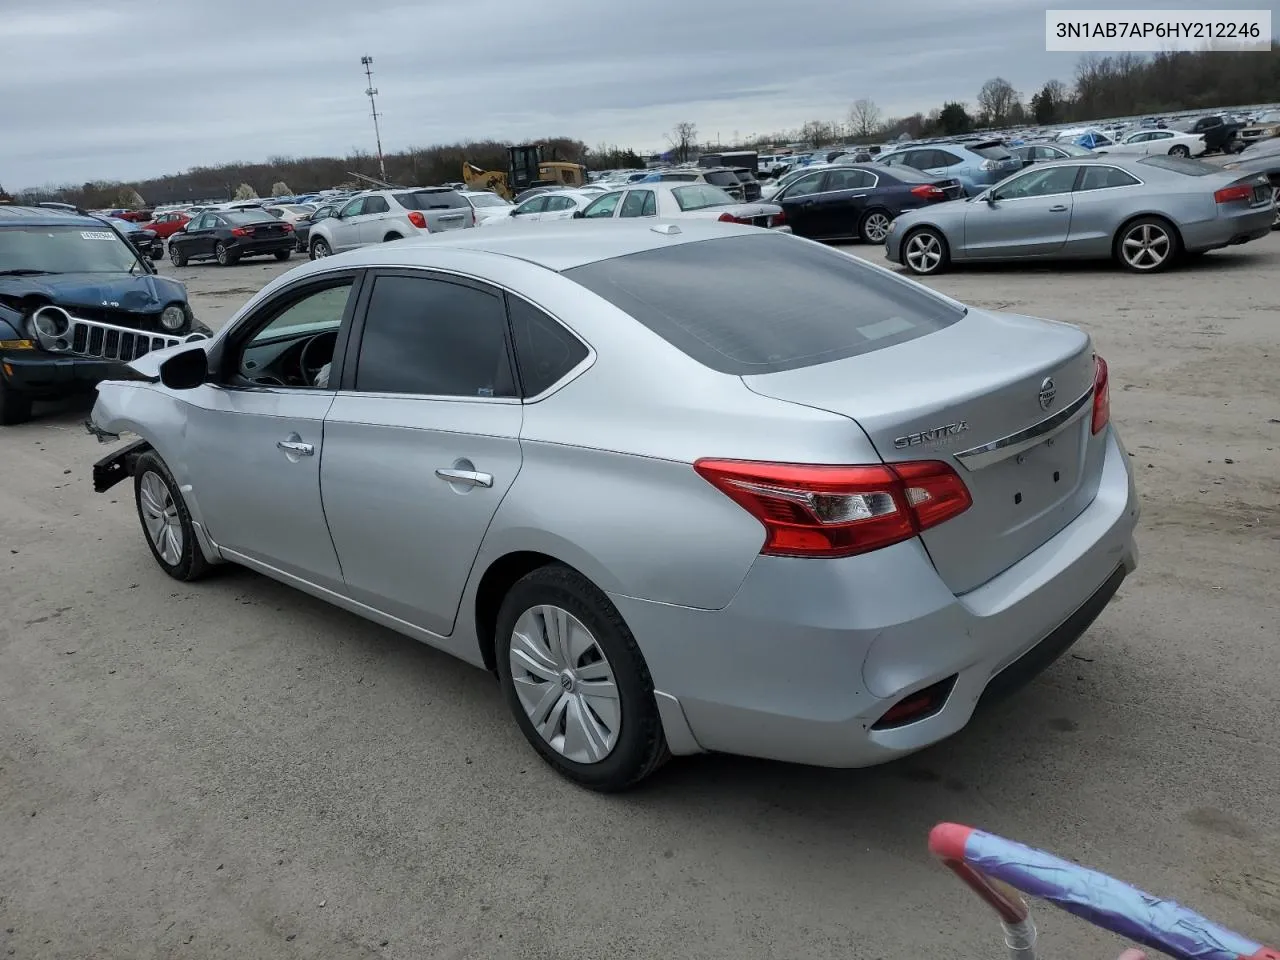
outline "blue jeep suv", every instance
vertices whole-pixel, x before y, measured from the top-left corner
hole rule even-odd
[[[150,262],[107,220],[64,208],[19,206],[0,202],[0,425],[13,425],[30,418],[32,401],[92,390],[98,382],[119,375],[122,365],[148,352],[211,333],[193,316],[184,284],[158,275]]]

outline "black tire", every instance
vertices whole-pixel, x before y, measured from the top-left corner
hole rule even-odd
[[[238,262],[239,257],[230,251],[222,241],[217,241],[214,246],[214,256],[217,263],[221,266],[230,266],[234,265]]]
[[[888,236],[888,228],[893,218],[889,211],[882,208],[874,208],[865,212],[858,224],[858,235],[864,243],[876,245],[883,244]]]
[[[290,259],[292,254],[292,249],[280,250],[275,252],[275,257],[277,260],[282,262]]]
[[[0,426],[11,426],[20,424],[30,420],[32,413],[32,399],[27,395],[15,390],[0,378]]]
[[[392,232],[383,237],[383,242],[390,242],[396,240],[402,239],[402,235]]]
[[[309,255],[311,260],[317,260],[331,255],[332,251],[327,241],[322,237],[317,237],[310,240],[310,250]]]
[[[913,274],[925,276],[933,276],[944,272],[950,264],[949,249],[945,237],[934,227],[921,227],[906,234],[903,239],[900,256],[902,264]],[[911,257],[912,243],[918,240],[925,242],[932,240],[936,245],[937,259],[921,258],[919,265],[913,263]]]
[[[172,264],[176,267],[185,267],[188,263],[188,259],[179,246],[175,245],[171,241],[169,245],[169,254]]]
[[[193,523],[177,484],[163,460],[153,451],[148,451],[138,458],[134,467],[135,504],[144,538],[159,566],[172,578],[185,582],[197,580],[207,575],[211,566],[204,556],[196,540]],[[170,562],[162,556],[148,528],[143,505],[143,495],[144,483],[149,475],[157,476],[167,492],[175,512],[182,537],[181,549],[176,562]]]
[[[655,700],[652,680],[636,641],[623,619],[604,594],[582,574],[558,563],[536,569],[519,580],[504,597],[496,622],[496,659],[500,683],[518,727],[541,757],[560,774],[584,787],[601,792],[615,792],[627,789],[653,773],[670,757]],[[519,617],[532,607],[546,604],[557,606],[573,615],[590,631],[613,672],[619,696],[620,722],[617,740],[611,752],[597,763],[580,763],[566,758],[541,737],[521,705],[512,675],[510,653],[513,630]]]
[[[1181,242],[1177,231],[1171,223],[1163,218],[1154,216],[1143,216],[1127,222],[1119,229],[1113,242],[1113,256],[1120,265],[1131,272],[1149,274],[1164,272],[1181,257]],[[1134,263],[1134,256],[1125,253],[1129,240],[1144,240],[1152,245],[1148,249],[1156,253],[1164,251],[1163,259],[1157,261],[1143,260],[1141,265]],[[1157,235],[1163,235],[1166,239],[1165,243],[1158,245],[1152,242]]]
[[[1181,144],[1172,146],[1169,152],[1169,156],[1181,158],[1190,158],[1190,151],[1188,147]]]

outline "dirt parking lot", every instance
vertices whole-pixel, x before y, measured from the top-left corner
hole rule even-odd
[[[528,750],[488,675],[242,569],[189,587],[165,578],[143,544],[128,488],[92,494],[89,465],[108,450],[83,433],[84,404],[48,408],[0,438],[0,952],[19,958],[688,958],[877,960],[909,956],[996,957],[1003,950],[990,915],[924,852],[927,829],[940,818],[969,822],[1091,864],[1190,905],[1256,938],[1280,945],[1280,448],[1280,234],[1159,277],[1133,277],[1106,266],[967,270],[932,282],[971,304],[1075,322],[1090,330],[1112,369],[1112,413],[1131,452],[1143,498],[1142,566],[1081,642],[1033,685],[950,741],[898,764],[865,771],[825,771],[715,756],[674,761],[643,790],[617,798],[588,794],[558,779]],[[215,327],[285,264],[161,268],[188,283],[197,314]],[[1039,911],[1046,953],[1109,960],[1119,947],[1071,917]]]

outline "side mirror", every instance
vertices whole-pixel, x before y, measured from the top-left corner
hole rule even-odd
[[[510,211],[509,216],[514,217],[518,215],[518,208],[514,208]]]
[[[574,219],[582,219],[585,215],[583,210],[579,209],[573,212],[572,217]]]
[[[996,198],[994,190],[989,190],[985,193],[984,198],[988,205],[994,207],[996,204]]]
[[[208,379],[209,363],[208,353],[202,348],[196,347],[173,355],[164,361],[159,368],[161,382],[167,387],[174,390],[184,390],[193,389],[205,383]]]

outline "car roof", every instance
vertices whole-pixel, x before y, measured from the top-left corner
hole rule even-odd
[[[535,224],[513,224],[504,229],[474,229],[450,231],[404,239],[391,244],[373,244],[320,260],[298,269],[302,272],[315,265],[362,267],[386,265],[432,265],[432,252],[438,250],[464,251],[525,261],[557,272],[654,249],[720,238],[743,236],[745,232],[766,235],[771,232],[708,220],[682,220],[678,223],[570,220]]]
[[[98,217],[55,208],[0,204],[0,226],[94,226],[101,227],[103,219]]]

